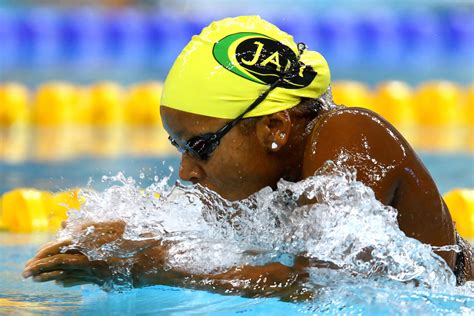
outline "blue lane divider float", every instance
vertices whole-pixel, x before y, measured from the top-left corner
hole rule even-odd
[[[17,20],[16,31],[16,35],[20,42],[17,53],[20,58],[20,62],[33,66],[48,66],[56,63],[60,56],[60,27],[59,29],[60,15],[56,12],[45,8],[43,9],[36,9],[22,13]]]
[[[107,12],[105,16],[105,43],[106,55],[117,61],[131,63],[138,62],[145,57],[146,39],[147,28],[146,21],[142,13],[132,9],[125,9]]]
[[[14,30],[16,26],[15,22],[15,16],[11,12],[0,9],[0,41],[1,45],[0,54],[0,69],[8,66],[17,64],[17,53],[19,50],[19,39]]]
[[[0,63],[1,67],[38,66],[73,64],[93,66],[99,64],[151,64],[167,68],[192,35],[198,34],[202,27],[208,24],[213,19],[205,14],[192,15],[171,11],[148,11],[130,8],[115,10],[109,10],[85,7],[77,10],[65,10],[44,8],[21,11],[10,9],[0,10]],[[310,47],[323,53],[331,63],[350,65],[368,62],[395,65],[405,59],[408,52],[413,66],[431,65],[433,61],[443,63],[446,59],[462,62],[470,62],[474,53],[474,12],[457,8],[441,11],[434,10],[398,12],[381,9],[375,9],[369,12],[353,12],[338,8],[325,12],[308,12],[290,13],[282,12],[266,18],[294,36],[297,41],[305,41]]]
[[[423,66],[430,67],[435,61],[440,59],[443,51],[442,46],[443,42],[442,33],[442,27],[440,19],[437,19],[431,12],[412,12],[404,16],[400,23],[400,33],[402,40],[402,50],[408,53],[409,58],[407,58],[408,65],[413,66]]]
[[[101,11],[88,8],[85,8],[74,11],[67,11],[62,14],[61,26],[61,31],[62,59],[75,64],[82,65],[84,64],[93,66],[96,61],[100,60],[100,57],[104,55],[104,45],[105,41],[104,30],[104,17]]]
[[[398,21],[397,17],[393,12],[386,10],[374,10],[358,18],[354,25],[358,47],[358,60],[362,62],[373,62],[380,64],[391,66],[398,64],[403,54],[403,50],[401,46],[401,37],[398,28]]]
[[[449,54],[459,56],[463,59],[473,58],[474,50],[474,15],[472,10],[468,12],[458,9],[447,12],[444,18],[444,22],[445,32],[444,36],[445,40],[445,48]]]
[[[181,17],[169,12],[158,11],[150,13],[146,16],[147,40],[148,58],[151,65],[160,68],[168,68],[193,35],[199,34],[201,29],[204,25],[197,25],[193,19],[189,17]]]

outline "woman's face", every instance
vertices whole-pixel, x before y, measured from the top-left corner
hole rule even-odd
[[[218,193],[223,197],[229,200],[237,200],[245,198],[266,186],[275,186],[280,177],[280,173],[276,159],[259,141],[254,130],[245,131],[238,127],[240,123],[222,138],[219,145],[207,160],[201,160],[192,156],[188,153],[182,153],[179,176],[184,180],[200,184]],[[229,121],[227,120],[192,114],[161,106],[161,114],[164,127],[170,136],[180,144],[185,144],[190,138],[207,133],[214,133]]]

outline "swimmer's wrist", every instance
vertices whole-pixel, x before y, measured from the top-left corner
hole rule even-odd
[[[168,252],[168,247],[159,242],[157,244],[142,251],[134,256],[133,261],[133,265],[130,270],[131,277],[131,281],[134,287],[140,287],[150,285],[162,284],[168,273],[165,272],[165,268],[167,264]]]

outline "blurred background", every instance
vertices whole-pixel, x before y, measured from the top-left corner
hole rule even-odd
[[[336,103],[369,108],[379,113],[397,127],[420,154],[444,193],[456,187],[474,187],[474,5],[473,1],[409,0],[364,1],[336,0],[280,0],[242,1],[178,0],[42,1],[0,0],[0,194],[22,187],[56,191],[92,184],[100,188],[100,176],[121,171],[136,178],[144,186],[153,181],[154,176],[175,175],[168,167],[176,169],[179,161],[178,153],[168,144],[161,123],[158,110],[162,84],[175,58],[190,39],[213,20],[240,15],[259,15],[278,26],[326,57],[332,70],[333,92]],[[27,199],[21,193],[18,199]]]
[[[303,41],[312,49],[320,51],[328,60],[335,80],[347,79],[356,80],[373,85],[388,79],[399,79],[411,84],[418,84],[426,80],[441,79],[454,81],[461,84],[468,84],[472,82],[474,25],[472,1],[408,0],[365,1],[343,0],[288,0],[259,1],[201,0],[83,1],[42,1],[2,0],[0,14],[0,64],[2,81],[18,81],[32,87],[49,80],[65,80],[78,84],[87,84],[106,79],[128,84],[146,80],[164,80],[173,61],[191,37],[212,21],[230,16],[256,14],[268,20],[294,36],[296,41]]]

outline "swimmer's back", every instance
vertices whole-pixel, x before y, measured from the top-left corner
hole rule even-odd
[[[316,123],[306,146],[303,164],[302,178],[310,176],[329,159],[347,166],[357,169],[357,179],[373,189],[377,199],[384,204],[395,207],[398,211],[398,220],[400,228],[408,236],[435,246],[452,245],[456,243],[454,227],[448,210],[432,178],[412,148],[399,132],[389,123],[375,113],[366,109],[341,107],[322,114]],[[453,252],[437,253],[442,256],[452,269],[455,264],[455,256]]]

